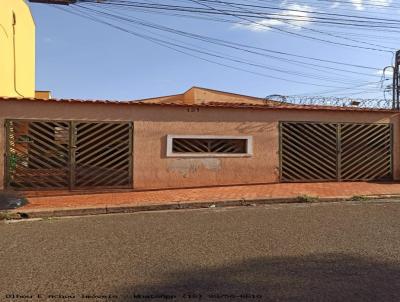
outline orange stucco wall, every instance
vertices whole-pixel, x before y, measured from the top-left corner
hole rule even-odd
[[[394,179],[400,179],[399,158],[399,115],[394,113],[372,112],[350,112],[298,110],[266,110],[211,108],[201,108],[197,109],[182,107],[156,106],[132,106],[125,104],[61,103],[41,101],[1,101],[0,106],[0,145],[4,154],[5,138],[4,120],[8,118],[35,119],[112,121],[134,121],[134,164],[133,173],[135,189],[169,188],[237,184],[268,183],[279,181],[279,164],[278,121],[285,121],[358,122],[377,123],[394,123]],[[254,152],[253,157],[243,158],[166,158],[166,138],[168,134],[219,135],[252,135]],[[0,160],[0,189],[4,187],[4,156]]]

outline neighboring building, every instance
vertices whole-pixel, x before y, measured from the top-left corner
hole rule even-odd
[[[0,96],[15,97],[35,97],[35,25],[28,5],[22,0],[2,0],[0,12]]]
[[[139,100],[141,103],[152,104],[163,104],[167,103],[182,104],[194,105],[195,104],[201,104],[213,102],[217,104],[220,103],[241,104],[258,105],[267,105],[282,104],[282,102],[273,101],[265,98],[261,98],[243,95],[211,89],[199,87],[193,87],[181,94]]]

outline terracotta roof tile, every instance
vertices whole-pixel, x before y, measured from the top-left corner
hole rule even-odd
[[[300,105],[287,103],[271,104],[258,104],[236,103],[210,102],[198,104],[170,103],[163,102],[157,103],[150,103],[140,102],[140,100],[116,101],[118,100],[93,100],[71,99],[44,99],[24,98],[0,97],[0,101],[40,102],[57,103],[74,103],[97,104],[128,104],[134,106],[140,106],[179,107],[193,107],[216,108],[246,109],[263,110],[312,110],[335,111],[351,111],[374,112],[388,112],[399,113],[398,111],[390,109],[370,108],[348,107],[317,105]]]

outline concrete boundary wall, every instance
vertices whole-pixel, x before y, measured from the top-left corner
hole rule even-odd
[[[264,183],[274,183],[279,181],[279,121],[345,122],[366,123],[392,123],[394,140],[393,151],[394,179],[400,181],[399,156],[399,114],[391,112],[308,110],[285,110],[217,108],[200,107],[196,108],[164,106],[92,103],[74,103],[50,101],[46,102],[27,101],[9,101],[0,102],[0,146],[3,155],[0,159],[0,189],[4,189],[4,169],[5,137],[4,120],[9,119],[83,120],[88,121],[132,121],[134,125],[133,152],[133,177],[134,189],[152,189]],[[253,140],[253,155],[248,157],[208,157],[202,158],[194,157],[172,158],[167,156],[166,144],[168,134],[181,135],[244,136],[251,136]]]

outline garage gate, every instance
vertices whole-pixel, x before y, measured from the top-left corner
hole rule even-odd
[[[392,124],[326,123],[302,122],[280,122],[280,173],[281,181],[286,182],[338,181],[375,180],[392,180]]]
[[[132,188],[132,123],[126,122],[102,122],[58,121],[7,120],[5,125],[7,141],[6,152],[6,185],[8,189],[22,190],[53,189],[66,189],[70,190],[108,188]]]

